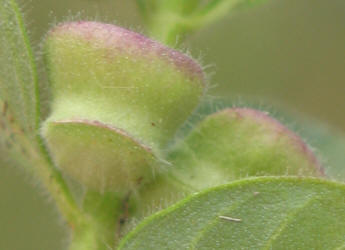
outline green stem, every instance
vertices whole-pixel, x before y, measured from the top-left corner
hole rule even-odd
[[[102,230],[97,230],[98,228],[97,226],[92,224],[93,223],[85,223],[74,229],[73,237],[69,248],[71,250],[106,250],[113,249],[114,241],[114,237],[105,237],[104,234],[107,235],[107,232],[103,232]]]
[[[0,117],[0,125],[2,129],[0,139],[0,150],[15,164],[21,166],[36,178],[42,186],[52,197],[55,201],[57,208],[66,219],[70,226],[78,224],[81,216],[81,212],[75,201],[60,172],[54,165],[50,157],[43,144],[42,140],[38,135],[34,138],[27,135],[21,127],[15,121],[9,107],[0,99],[0,107],[2,106],[3,111]]]
[[[80,224],[81,218],[81,213],[80,209],[76,203],[74,198],[71,193],[60,172],[54,165],[44,146],[42,140],[39,145],[35,147],[30,143],[26,144],[28,153],[29,151],[30,160],[35,170],[33,171],[41,183],[44,187],[50,194],[54,200],[59,211],[65,218],[70,226],[72,227],[75,225]]]
[[[109,192],[101,194],[95,191],[88,191],[84,198],[83,206],[84,220],[74,228],[73,235],[70,247],[70,250],[105,250],[112,249],[116,242],[120,237],[121,224],[120,222],[126,212],[123,202],[127,200],[127,199],[117,193]]]
[[[170,3],[168,6],[163,6],[150,13],[146,13],[147,11],[142,8],[141,11],[147,15],[143,16],[148,20],[148,28],[152,37],[170,46],[175,46],[183,40],[187,33],[191,33],[219,19],[224,16],[233,8],[239,4],[239,0],[228,1],[220,0],[214,0],[202,8],[198,6],[196,2],[191,4],[189,7],[187,2],[185,6],[187,9],[183,12],[181,12],[180,8],[173,8]]]
[[[185,25],[183,25],[184,22],[182,17],[172,12],[159,12],[152,15],[148,23],[148,27],[149,29],[150,35],[159,41],[163,43],[172,47],[176,47],[177,44],[183,40],[184,37],[189,28]]]

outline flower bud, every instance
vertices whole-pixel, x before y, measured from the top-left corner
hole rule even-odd
[[[155,182],[151,183],[140,190],[140,195],[135,216],[140,218],[173,204],[187,195],[210,187],[228,183],[235,180],[251,176],[283,176],[287,175],[308,176],[324,176],[323,171],[315,156],[302,139],[277,121],[261,111],[245,108],[230,108],[210,115],[200,122],[183,141],[176,144],[171,150],[167,158],[172,164],[171,169],[162,175]]]
[[[161,149],[172,138],[176,131],[195,108],[204,92],[205,82],[202,70],[196,62],[181,53],[166,47],[139,34],[108,24],[93,22],[76,22],[59,25],[48,34],[45,43],[45,53],[53,99],[51,106],[51,115],[44,124],[42,132],[52,155],[58,166],[83,183],[96,188],[122,190],[152,178],[155,159],[160,156]]]
[[[201,189],[207,187],[229,182],[233,180],[250,176],[268,176],[287,175],[312,176],[323,176],[323,172],[315,156],[305,143],[298,136],[278,122],[263,112],[246,108],[236,108],[232,109],[226,109],[205,118],[190,134],[185,141],[175,147],[173,151],[170,155],[170,160],[174,166],[172,173],[176,178],[189,185],[197,189]]]

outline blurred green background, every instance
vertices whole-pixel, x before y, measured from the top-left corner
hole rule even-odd
[[[345,131],[345,0],[269,0],[268,2],[251,9],[240,10],[192,35],[183,46],[187,50],[196,58],[200,58],[210,76],[212,88],[209,93],[214,96],[227,96],[237,103],[252,101],[271,109],[287,109],[323,121],[336,129]],[[59,219],[53,205],[42,191],[35,186],[35,182],[19,169],[9,166],[0,161],[0,250],[45,250],[64,249],[67,235],[63,223]],[[145,32],[133,0],[32,0],[19,2],[25,11],[33,43],[38,51],[41,40],[47,30],[55,23],[80,16],[89,19],[110,22],[141,32]]]

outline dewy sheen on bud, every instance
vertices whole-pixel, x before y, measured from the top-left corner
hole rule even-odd
[[[53,97],[50,115],[43,125],[42,132],[48,147],[57,165],[76,179],[87,185],[95,188],[125,190],[151,178],[154,172],[155,158],[160,155],[160,149],[172,138],[176,131],[196,107],[205,89],[205,79],[201,68],[195,61],[181,53],[166,47],[141,35],[113,25],[94,22],[74,22],[59,25],[49,32],[45,42],[45,55]]]

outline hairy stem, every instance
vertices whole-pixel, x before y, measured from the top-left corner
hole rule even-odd
[[[35,149],[37,148],[28,147],[29,151],[30,149],[31,160],[35,169],[34,173],[45,188],[49,192],[51,196],[54,200],[59,211],[63,215],[70,226],[72,227],[75,225],[80,223],[81,217],[81,212],[76,203],[60,172],[54,165],[43,144],[40,144],[39,148],[40,152],[39,154]]]

